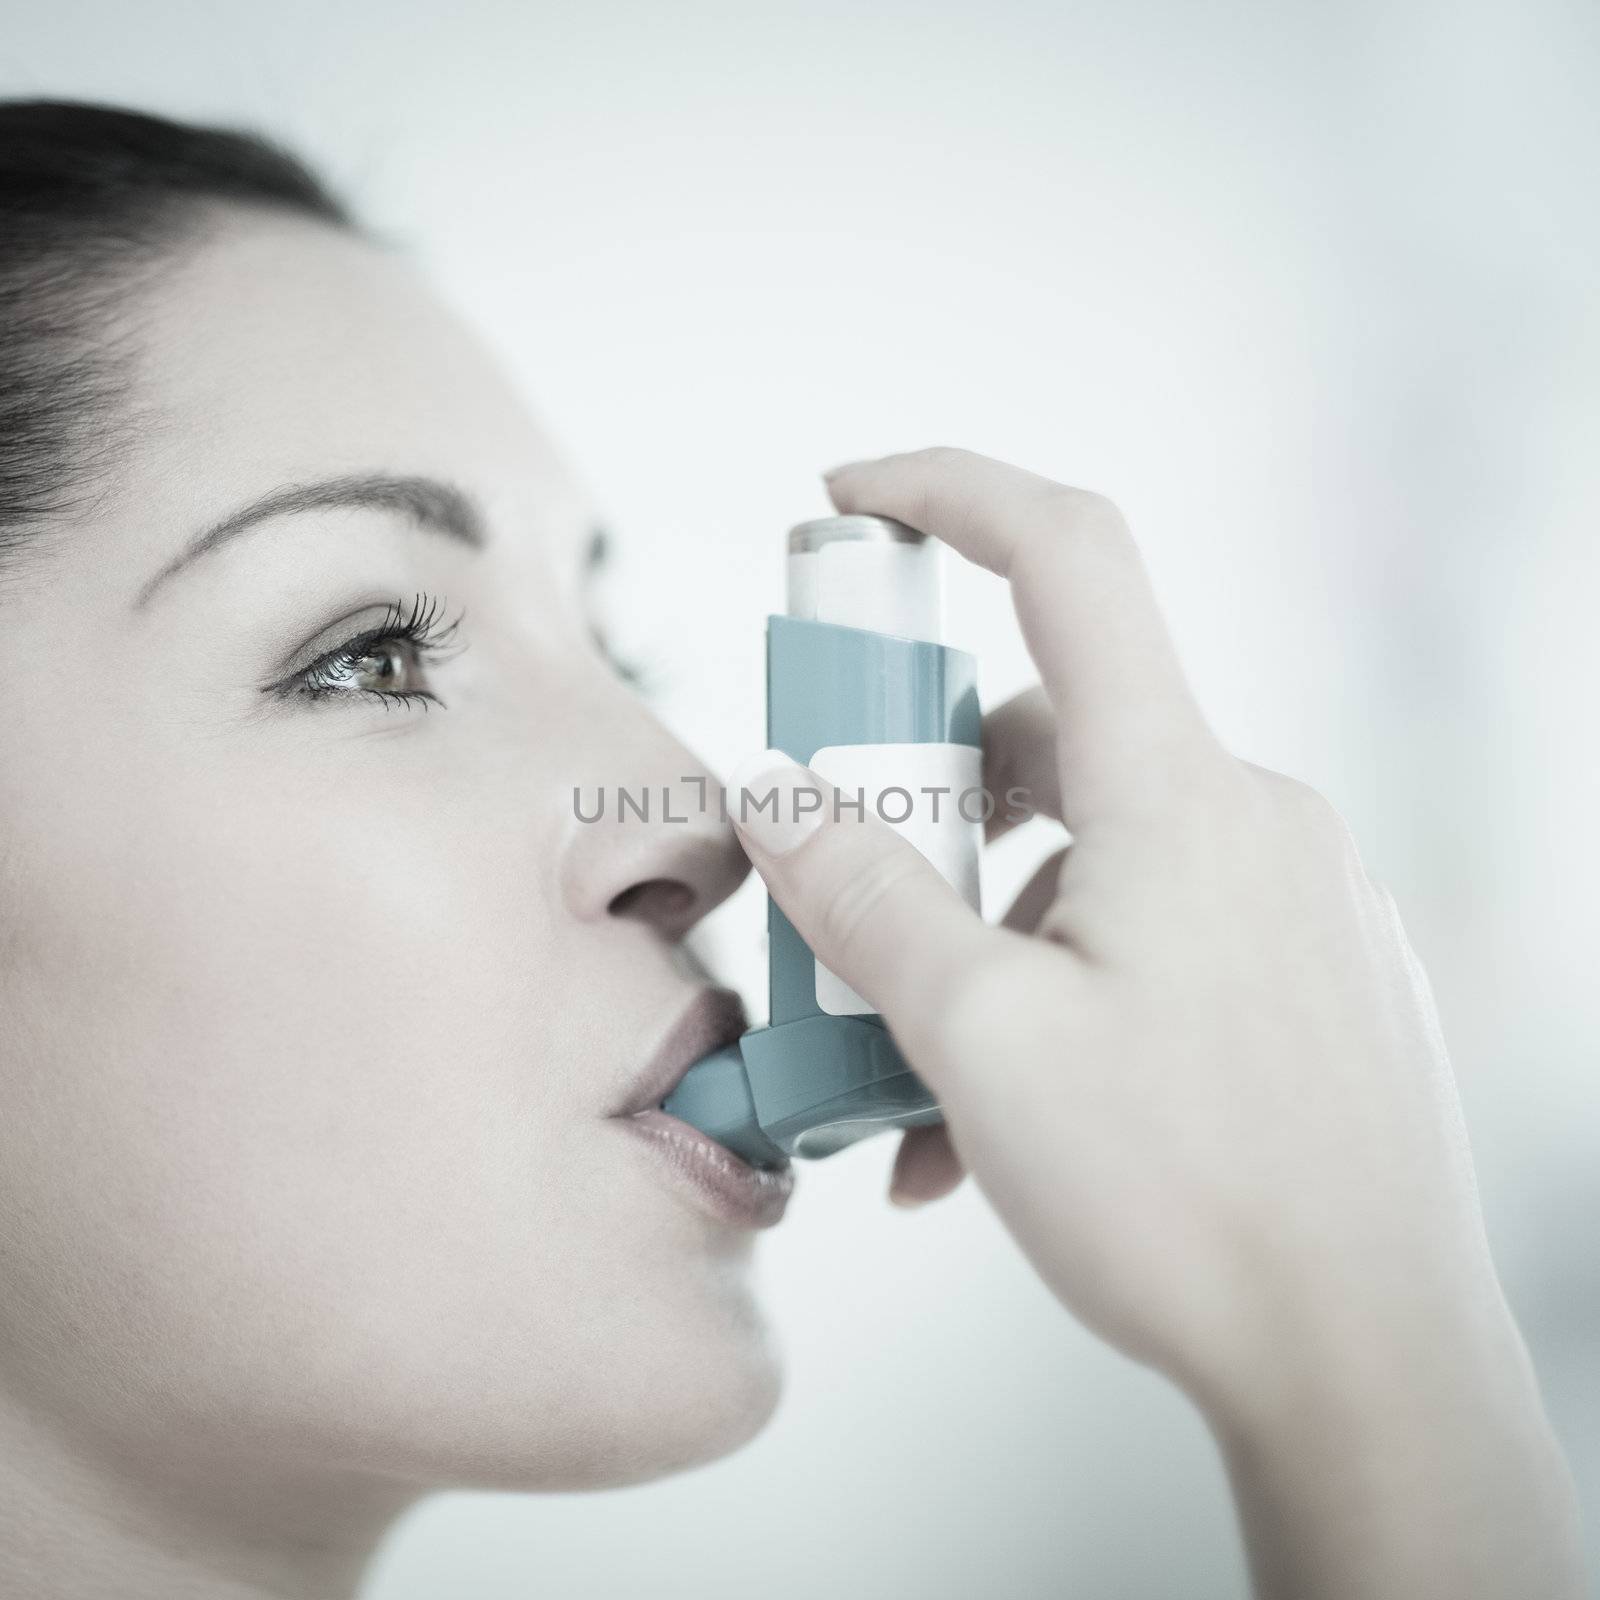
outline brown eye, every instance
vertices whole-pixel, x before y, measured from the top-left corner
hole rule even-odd
[[[358,640],[317,662],[294,680],[294,692],[316,699],[343,698],[349,700],[375,697],[389,704],[419,701],[443,704],[427,685],[424,663],[427,653],[419,643],[409,637],[396,635]]]
[[[466,648],[463,641],[451,641],[462,618],[460,612],[448,625],[437,622],[441,604],[419,593],[408,617],[401,602],[396,602],[382,625],[362,632],[281,682],[267,686],[266,691],[283,698],[307,698],[324,702],[380,700],[388,706],[421,702],[424,710],[431,704],[445,704],[428,686],[425,668]]]
[[[404,640],[382,641],[351,664],[351,676],[360,680],[355,686],[380,692],[411,692],[420,682],[419,666],[414,648]]]

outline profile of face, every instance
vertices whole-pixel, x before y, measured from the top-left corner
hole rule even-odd
[[[50,1419],[115,1456],[178,1475],[247,1451],[254,1462],[433,1484],[574,1488],[639,1480],[728,1451],[760,1427],[777,1397],[776,1360],[747,1283],[754,1231],[779,1205],[743,1208],[691,1178],[624,1114],[660,1095],[663,1063],[722,1042],[737,1025],[684,954],[683,937],[747,872],[733,832],[695,786],[717,780],[648,713],[597,644],[585,596],[595,512],[493,364],[404,261],[346,231],[285,212],[221,206],[124,304],[115,334],[130,353],[125,435],[94,496],[45,529],[0,596],[0,1389],[9,1408]],[[669,787],[684,823],[578,820],[574,787]]]

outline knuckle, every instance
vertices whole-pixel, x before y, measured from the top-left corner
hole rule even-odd
[[[1032,542],[1037,549],[1060,552],[1065,534],[1076,552],[1089,551],[1108,559],[1136,562],[1139,558],[1136,541],[1123,514],[1114,502],[1097,492],[1054,483],[1042,487],[1035,505],[1038,537]]]
[[[1326,797],[1312,786],[1302,783],[1294,785],[1289,794],[1294,813],[1303,826],[1320,837],[1344,840],[1349,837],[1349,830],[1343,817]]]
[[[1117,505],[1106,496],[1093,490],[1049,481],[1040,490],[1040,503],[1056,514],[1066,513],[1086,529],[1127,532],[1126,520]]]
[[[1277,773],[1267,773],[1268,787],[1278,812],[1295,835],[1308,842],[1345,853],[1354,853],[1354,840],[1348,825],[1339,811],[1319,790],[1299,780]]]
[[[819,920],[820,943],[842,963],[848,965],[854,953],[871,940],[881,912],[900,884],[921,864],[919,860],[908,859],[900,850],[884,853],[849,871],[823,906]]]
[[[1062,491],[1070,497],[1079,518],[1087,530],[1099,533],[1111,538],[1129,538],[1128,523],[1119,506],[1107,496],[1096,491],[1079,488],[1067,488]]]
[[[1398,929],[1403,925],[1398,901],[1386,883],[1372,878],[1369,873],[1366,880],[1368,896],[1379,920],[1387,926]]]

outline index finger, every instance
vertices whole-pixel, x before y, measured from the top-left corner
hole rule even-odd
[[[982,455],[940,447],[848,464],[824,475],[837,510],[887,515],[933,536],[1009,581],[1022,632],[1058,718],[1058,749],[1064,799],[1076,822],[1108,800],[1121,808],[1171,784],[1176,756],[1214,744],[1184,676],[1136,547],[1117,508],[1105,499]]]

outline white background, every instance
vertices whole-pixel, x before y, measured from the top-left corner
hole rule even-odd
[[[1598,482],[1600,11],[1578,0],[1435,4],[700,4],[202,4],[13,0],[0,31],[0,91],[95,96],[277,131],[323,167],[366,215],[416,248],[452,299],[497,343],[601,497],[622,536],[623,638],[659,660],[663,714],[722,769],[761,742],[760,623],[779,595],[782,530],[826,509],[814,473],[839,459],[930,443],[962,443],[1114,495],[1134,522],[1203,702],[1239,753],[1314,781],[1346,812],[1432,970],[1461,1082],[1495,1245],[1592,1513],[1600,1506],[1599,995]],[[890,1146],[880,1140],[808,1170],[790,1221],[765,1243],[761,1272],[791,1365],[788,1395],[771,1430],[737,1457],[673,1482],[593,1497],[445,1496],[407,1521],[371,1579],[369,1600],[575,1596],[1157,1596],[1232,1596],[1244,1583],[1227,1497],[1203,1424],[1165,1384],[1101,1347],[1053,1305],[971,1192],[919,1215],[880,1202]],[[953,641],[979,651],[989,704],[1029,678],[998,583],[952,574]],[[719,919],[712,942],[759,1002],[761,896],[753,882]],[[1037,825],[999,850],[985,882],[991,908],[1048,846]]]

